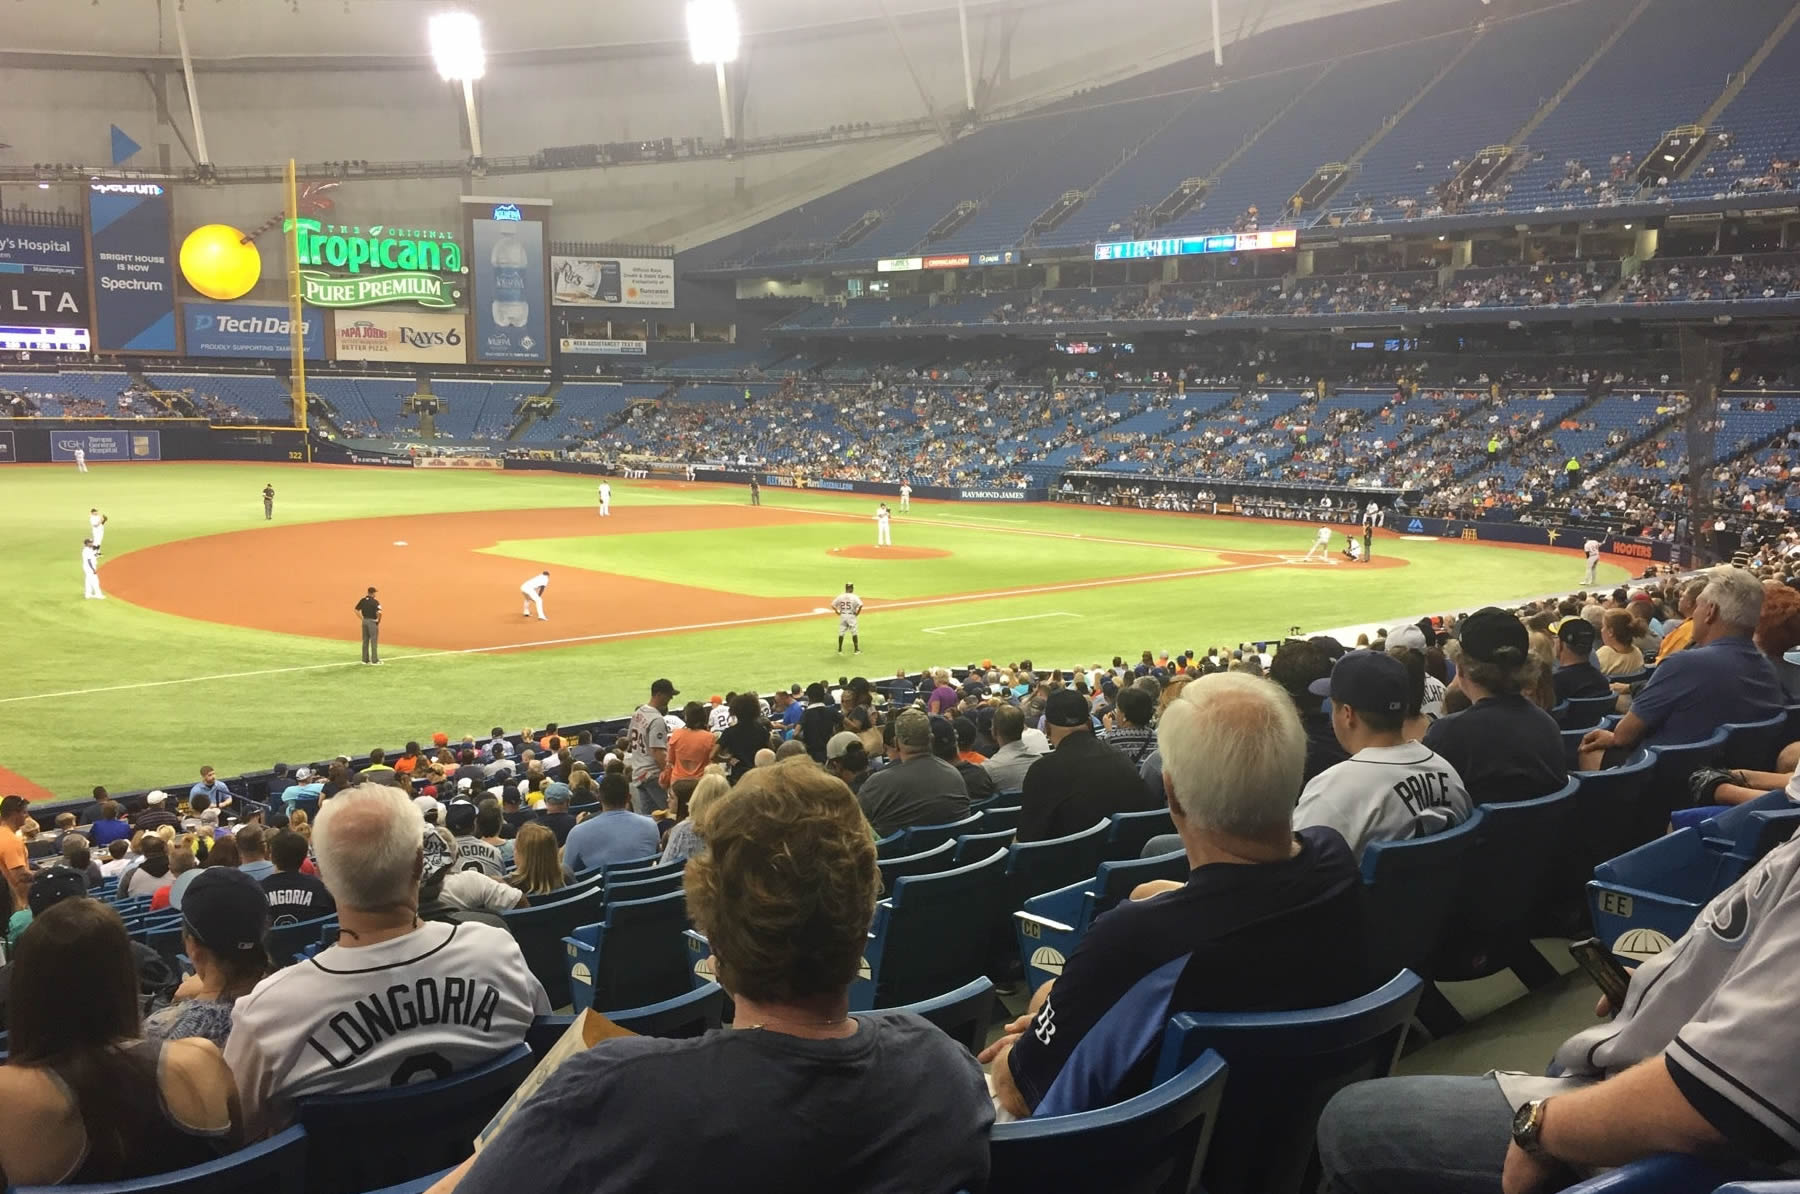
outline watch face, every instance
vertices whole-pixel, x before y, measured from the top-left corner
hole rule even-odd
[[[1529,1102],[1520,1106],[1515,1113],[1512,1123],[1512,1133],[1515,1138],[1527,1133],[1531,1126],[1533,1110],[1533,1104]]]

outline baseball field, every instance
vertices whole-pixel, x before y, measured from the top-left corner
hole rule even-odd
[[[1341,563],[1301,563],[1314,528],[1301,524],[1060,506],[917,502],[893,521],[893,548],[875,548],[874,498],[768,488],[754,510],[741,487],[614,481],[611,517],[597,516],[594,480],[571,475],[200,463],[9,467],[0,472],[0,596],[7,646],[0,669],[0,786],[41,797],[185,781],[203,761],[228,774],[446,732],[453,735],[629,713],[657,676],[671,676],[687,696],[991,659],[1070,667],[1149,649],[1179,651],[1449,609],[1576,586],[1583,568],[1577,553],[1378,536],[1372,565]],[[848,581],[865,600],[861,656],[836,654],[837,619],[825,609]],[[354,602],[373,584],[384,606],[381,667],[361,666]],[[80,553],[93,506],[108,516],[100,575],[107,600],[83,600]],[[552,574],[542,622],[521,616],[520,583],[546,567]],[[263,519],[263,484],[276,488],[274,519]],[[1609,562],[1600,579],[1615,584],[1628,572]]]

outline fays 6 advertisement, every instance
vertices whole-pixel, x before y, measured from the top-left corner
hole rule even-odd
[[[445,363],[466,364],[465,322],[463,315],[383,310],[335,312],[334,354],[336,360]]]
[[[172,353],[177,350],[170,196],[165,188],[156,183],[91,183],[88,192],[94,304],[95,347],[101,350]]]
[[[183,308],[186,354],[192,356],[255,358],[286,358],[291,352],[289,309],[284,305],[184,302]],[[305,307],[302,322],[304,353],[308,359],[325,359],[324,312]]]
[[[549,201],[466,197],[462,200],[470,228],[470,267],[473,277],[472,326],[474,330],[474,360],[484,362],[548,362],[548,293],[546,259]]]

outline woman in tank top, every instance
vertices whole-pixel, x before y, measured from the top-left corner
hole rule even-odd
[[[164,1173],[217,1158],[241,1144],[237,1090],[216,1046],[202,1039],[155,1043],[142,1039],[137,981],[125,926],[110,905],[83,897],[63,900],[38,916],[20,939],[11,989],[8,1064],[0,1068],[0,1106],[7,1109],[7,1130],[0,1134],[0,1181],[7,1185],[111,1182]]]

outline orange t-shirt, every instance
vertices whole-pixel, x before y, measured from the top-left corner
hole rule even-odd
[[[4,872],[14,888],[16,906],[26,907],[30,880],[28,849],[22,839],[9,827],[0,825],[0,872]],[[13,877],[13,871],[24,867],[26,874],[22,887]]]
[[[684,728],[671,733],[668,741],[667,756],[669,782],[685,778],[699,778],[712,760],[717,741],[710,730]]]

